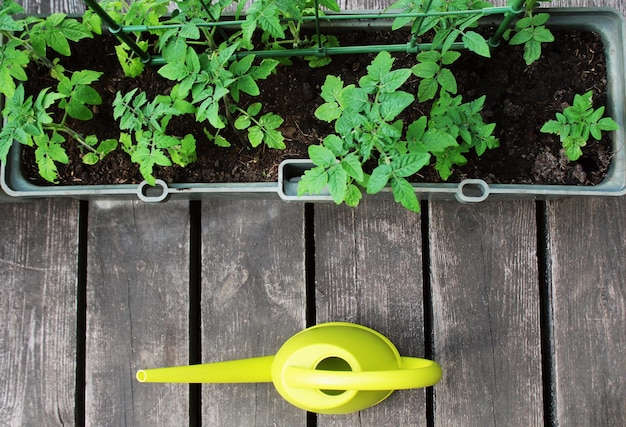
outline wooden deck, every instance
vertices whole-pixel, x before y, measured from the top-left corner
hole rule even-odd
[[[390,200],[365,200],[356,210],[329,204],[304,205],[270,201],[174,201],[157,205],[140,202],[53,200],[0,204],[0,426],[88,425],[93,426],[386,426],[480,426],[497,425],[626,426],[626,198],[574,198],[552,201],[488,201],[474,206],[442,201],[424,202],[422,215],[411,214]],[[137,369],[273,354],[288,337],[309,325],[329,321],[351,321],[375,328],[390,338],[404,355],[433,358],[441,364],[445,375],[434,388],[396,392],[382,404],[356,414],[341,416],[312,415],[288,405],[269,384],[210,385],[140,384],[133,377]],[[33,2],[30,9],[45,12],[41,2]],[[610,0],[623,9],[622,1]]]

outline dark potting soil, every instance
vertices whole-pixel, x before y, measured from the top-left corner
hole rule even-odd
[[[569,162],[562,153],[558,136],[539,133],[540,126],[573,101],[574,95],[593,90],[595,108],[606,103],[606,70],[603,46],[599,36],[591,32],[552,30],[557,41],[544,45],[542,59],[528,67],[522,57],[523,47],[503,44],[492,52],[493,59],[485,59],[466,51],[453,67],[464,102],[486,95],[484,121],[497,123],[496,135],[500,140],[500,147],[489,151],[479,158],[470,152],[468,165],[457,168],[447,182],[457,182],[466,178],[481,178],[490,183],[528,183],[589,185],[598,184],[605,176],[612,156],[609,136],[600,141],[590,140],[578,162]],[[234,145],[230,148],[217,147],[204,136],[203,126],[192,119],[173,118],[168,128],[169,134],[181,136],[191,132],[197,139],[198,161],[186,167],[155,168],[155,176],[167,182],[237,182],[276,181],[278,164],[286,158],[307,158],[307,146],[315,143],[332,131],[332,126],[315,119],[313,112],[323,101],[319,95],[326,76],[330,74],[340,76],[346,84],[357,83],[375,54],[334,56],[331,64],[320,69],[312,69],[302,60],[294,58],[291,66],[280,65],[277,73],[260,82],[261,96],[242,98],[242,104],[261,101],[265,112],[274,112],[285,119],[281,129],[288,147],[284,150],[274,150],[264,147],[252,148],[232,133],[223,135]],[[105,73],[94,86],[104,99],[102,105],[93,108],[95,118],[88,122],[74,121],[69,125],[83,135],[97,134],[100,139],[120,137],[117,123],[113,120],[111,104],[118,90],[125,93],[137,87],[147,92],[149,99],[170,89],[173,83],[158,75],[155,68],[147,67],[143,75],[133,79],[124,77],[114,52],[115,38],[105,36],[75,43],[71,58],[63,58],[62,63],[68,70],[92,69]],[[137,183],[143,181],[138,169],[120,147],[95,166],[84,165],[79,158],[82,154],[78,145],[68,142],[69,165],[59,165],[59,182],[68,185],[112,183]],[[55,87],[56,83],[45,69],[31,68],[26,91],[32,94],[45,87]],[[38,175],[33,150],[27,147],[24,154],[30,181],[46,184]],[[409,107],[402,117],[406,124],[429,112],[430,105],[426,103]],[[378,32],[375,44],[406,42],[406,35],[398,32]],[[414,181],[441,182],[432,166],[413,177]],[[395,67],[410,67],[415,64],[415,54],[396,54]],[[343,45],[363,44],[363,34],[349,33],[339,37]],[[416,94],[419,80],[412,77],[401,89]]]

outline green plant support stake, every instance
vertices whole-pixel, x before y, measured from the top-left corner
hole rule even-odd
[[[496,30],[493,35],[489,40],[489,44],[493,47],[495,47],[499,45],[502,36],[506,30],[509,26],[512,20],[518,15],[523,12],[526,0],[513,0],[510,4],[511,11],[506,13],[505,14],[502,21]]]
[[[111,33],[115,35],[118,39],[127,44],[134,53],[137,54],[143,63],[150,63],[151,57],[149,53],[142,50],[126,33],[122,31],[123,27],[118,23],[98,4],[96,0],[84,0],[88,7],[100,17],[107,25]]]
[[[295,406],[308,411],[327,414],[344,414],[362,410],[379,403],[391,395],[394,390],[426,387],[434,385],[440,380],[442,373],[440,366],[434,361],[418,358],[401,356],[391,341],[380,333],[364,326],[350,323],[334,322],[317,325],[299,332],[284,343],[276,355],[215,363],[141,370],[136,373],[139,382],[192,383],[239,383],[272,382],[281,396]]]

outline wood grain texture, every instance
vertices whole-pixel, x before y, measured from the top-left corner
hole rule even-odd
[[[315,205],[315,235],[316,319],[318,324],[331,321],[346,321],[365,325],[379,331],[394,343],[402,355],[424,357],[423,287],[420,216],[410,212],[390,200],[365,200],[356,209],[328,204]],[[337,416],[319,415],[318,426],[335,426],[426,425],[425,389],[397,391],[380,404],[359,413]]]
[[[0,314],[0,425],[7,426],[57,426],[74,424],[74,413],[76,378],[76,305],[78,234],[78,202],[57,200],[15,204],[0,204]]]
[[[477,425],[481,426],[514,424],[528,426],[542,424],[542,390],[538,276],[535,211],[533,202],[485,202],[479,205],[461,205],[455,202],[432,202],[430,212],[431,278],[432,282],[434,326],[434,358],[443,366],[443,380],[435,386],[435,422],[439,425]]]
[[[123,202],[90,202],[89,215],[87,297],[86,384],[86,421],[87,425],[128,426],[182,426],[188,423],[188,384],[141,384],[134,378],[137,369],[188,364],[189,260],[189,202],[169,202],[165,204],[149,204],[137,201]]]
[[[304,208],[301,204],[285,204],[280,201],[249,201],[207,201],[202,204],[202,355],[204,363],[274,354],[287,339],[305,327],[306,288],[305,283]],[[255,384],[203,384],[202,401],[203,426],[306,426],[306,413],[288,404],[276,391],[271,383]]]
[[[86,7],[85,3],[81,0],[16,0],[25,10],[28,14],[49,14],[55,12],[59,12],[69,14],[82,14]]]
[[[626,327],[624,320],[626,306],[626,199],[571,199],[549,202],[549,248],[551,255],[552,297],[556,403],[558,425],[624,425],[626,418]]]

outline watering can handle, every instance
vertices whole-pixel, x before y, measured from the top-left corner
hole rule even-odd
[[[440,366],[432,360],[409,357],[402,357],[403,368],[380,371],[339,371],[319,370],[290,366],[285,369],[284,374],[285,384],[291,387],[324,389],[329,390],[394,390],[427,387],[433,385],[438,382],[442,374]]]

